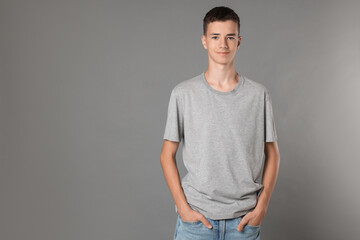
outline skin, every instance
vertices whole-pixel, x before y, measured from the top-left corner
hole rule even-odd
[[[208,68],[205,72],[206,79],[213,88],[219,91],[230,91],[235,88],[238,81],[237,75],[234,66],[234,57],[240,45],[241,39],[237,30],[237,25],[233,20],[223,21],[224,22],[216,21],[208,24],[207,34],[201,36],[201,40],[204,47],[208,52]],[[177,207],[180,216],[182,220],[191,222],[200,221],[208,228],[212,228],[210,222],[200,213],[192,209],[188,204],[181,185],[181,181],[176,162],[176,153],[178,149],[179,142],[164,140],[160,157],[160,162],[164,175],[172,196]],[[280,161],[280,156],[277,141],[273,142],[268,142],[264,143],[265,161],[262,184],[264,187],[258,199],[257,205],[252,211],[247,213],[242,219],[237,227],[237,231],[242,231],[246,224],[254,226],[260,225],[266,213],[272,193],[276,183]],[[219,54],[219,52],[229,52],[225,55]]]

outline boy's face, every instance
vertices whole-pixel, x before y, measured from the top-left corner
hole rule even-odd
[[[208,24],[207,33],[206,35],[202,35],[201,40],[202,38],[202,43],[204,47],[208,52],[209,59],[217,63],[222,64],[228,64],[233,62],[236,52],[240,45],[241,38],[238,33],[237,23],[231,20],[225,21],[218,21],[212,22]]]

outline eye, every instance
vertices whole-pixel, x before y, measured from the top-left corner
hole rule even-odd
[[[232,40],[236,38],[233,37],[229,37],[229,39],[231,39]]]
[[[219,38],[215,36],[213,37],[211,38],[213,39],[215,39]]]

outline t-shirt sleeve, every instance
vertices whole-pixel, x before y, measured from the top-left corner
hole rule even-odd
[[[184,135],[183,121],[183,117],[182,100],[176,88],[174,88],[171,93],[170,98],[168,105],[168,110],[167,117],[163,139],[166,139],[171,141],[180,142]]]
[[[271,97],[268,91],[265,91],[265,142],[272,142],[277,141],[277,136],[275,124],[274,115],[273,117],[272,102]]]

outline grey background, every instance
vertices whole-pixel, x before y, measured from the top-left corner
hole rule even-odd
[[[207,11],[218,5],[227,5],[240,15],[242,42],[234,64],[240,73],[265,85],[271,93],[281,155],[280,171],[267,214],[262,223],[262,240],[327,239],[357,239],[360,233],[359,176],[360,95],[360,62],[359,1],[297,1],[293,0],[231,1],[21,1],[0,0],[0,7],[0,114],[1,153],[0,172],[0,239],[54,240],[143,239],[171,239],[175,227],[176,215],[173,202],[161,169],[159,159],[170,91],[179,82],[201,73],[207,66],[207,51],[201,46],[202,20]],[[186,173],[179,152],[178,160],[181,176]]]

